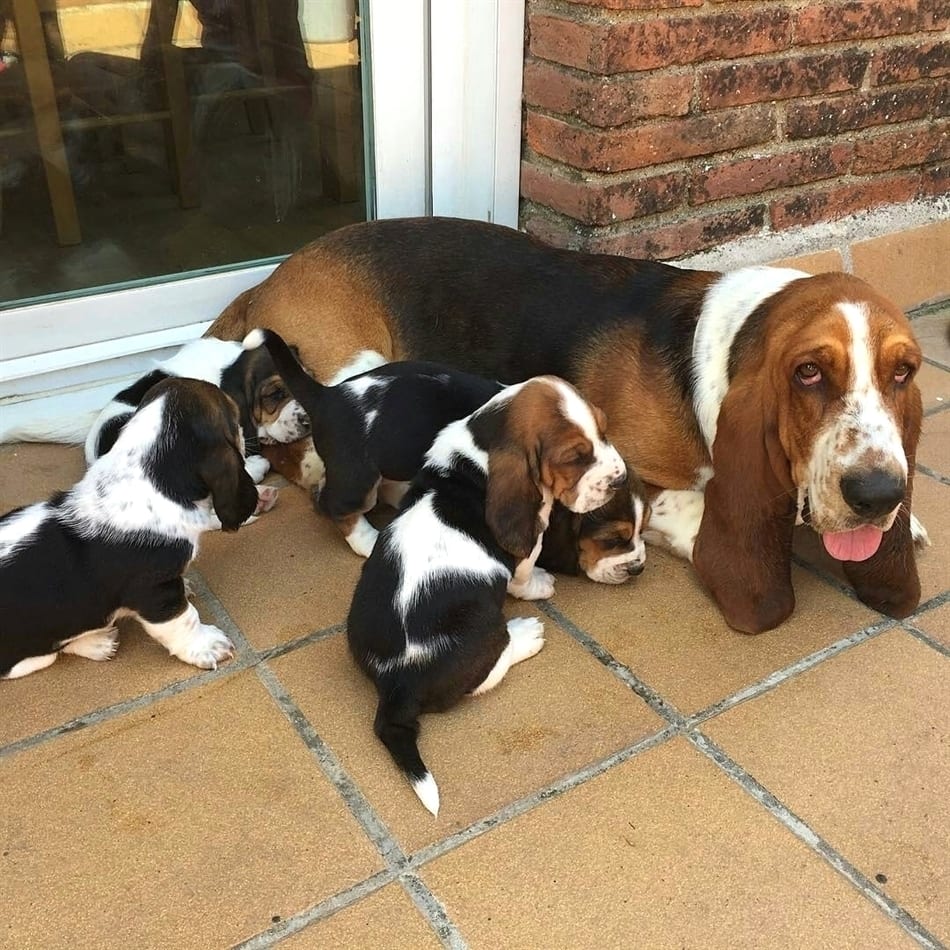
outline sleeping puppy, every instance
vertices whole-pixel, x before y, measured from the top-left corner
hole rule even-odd
[[[533,617],[504,621],[502,611],[506,592],[523,599],[549,598],[554,592],[553,577],[535,565],[554,500],[581,514],[601,506],[626,482],[625,466],[617,450],[604,437],[604,414],[587,404],[569,384],[555,377],[538,377],[504,389],[469,417],[449,424],[438,434],[395,519],[382,532],[357,584],[348,618],[348,643],[355,661],[376,686],[379,698],[374,730],[429,812],[438,814],[439,791],[417,748],[419,713],[448,709],[467,694],[477,695],[495,687],[512,665],[534,655],[543,647],[542,624]]]
[[[116,395],[102,411],[89,431],[85,443],[86,463],[90,464],[111,449],[123,427],[132,416],[145,394],[159,381],[172,377],[201,379],[221,388],[237,405],[246,448],[253,456],[245,461],[249,473],[256,482],[261,480],[269,469],[269,463],[256,453],[260,443],[289,442],[302,438],[308,431],[308,422],[302,409],[287,391],[266,352],[253,353],[245,351],[238,342],[202,338],[187,344],[172,357]]]
[[[439,431],[448,423],[469,415],[502,389],[500,384],[438,364],[421,362],[389,363],[332,386],[322,385],[305,372],[283,339],[272,331],[253,330],[245,339],[243,347],[252,352],[264,345],[283,380],[309,416],[312,440],[325,468],[323,484],[313,489],[317,508],[333,520],[354,552],[365,557],[372,552],[378,533],[364,515],[376,506],[378,495],[396,506],[421,466],[425,455]]]
[[[558,503],[553,506],[549,525],[544,533],[538,565],[552,572],[573,575],[584,574],[593,581],[609,584],[620,584],[642,572],[646,558],[646,549],[641,534],[649,510],[645,488],[628,467],[628,485],[618,490],[605,505],[581,514],[573,512]]]
[[[0,679],[21,677],[52,664],[61,651],[97,660],[111,659],[117,647],[116,618],[131,615],[173,655],[200,668],[213,668],[232,655],[232,644],[217,627],[200,623],[196,608],[187,601],[183,573],[197,553],[200,533],[217,526],[232,532],[248,518],[273,506],[277,489],[256,486],[244,468],[243,443],[237,407],[220,389],[203,381],[169,378],[150,389],[120,433],[110,452],[95,461],[78,484],[46,501],[12,511],[0,518]]]

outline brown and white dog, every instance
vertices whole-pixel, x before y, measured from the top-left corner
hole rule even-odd
[[[927,536],[910,513],[914,458],[923,413],[914,377],[922,357],[908,321],[896,306],[853,275],[835,273],[813,276],[791,269],[748,267],[728,274],[687,270],[660,263],[559,250],[512,229],[464,220],[428,218],[369,222],[335,231],[292,255],[267,280],[238,297],[211,326],[211,335],[238,340],[255,325],[274,329],[299,343],[301,361],[322,380],[338,374],[355,358],[438,360],[509,383],[545,372],[563,376],[609,415],[614,443],[646,483],[663,490],[654,503],[650,528],[692,562],[730,625],[744,632],[761,632],[782,623],[794,609],[790,562],[793,526],[800,515],[820,534],[865,603],[897,618],[913,612],[921,597],[913,544]]]
[[[502,390],[471,415],[445,425],[426,454],[423,468],[413,479],[399,514],[382,532],[360,575],[347,620],[348,644],[355,661],[376,686],[379,698],[374,730],[427,809],[438,814],[439,791],[416,746],[420,712],[448,710],[467,694],[478,695],[495,687],[513,665],[535,655],[544,644],[542,623],[533,616],[504,621],[503,608],[506,592],[526,600],[552,597],[555,579],[535,565],[554,502],[580,514],[603,506],[616,490],[627,486],[624,462],[605,437],[603,413],[586,403],[570,385],[555,377],[538,377]]]

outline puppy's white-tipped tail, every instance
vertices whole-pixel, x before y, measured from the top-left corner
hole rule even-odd
[[[437,817],[440,806],[440,799],[438,787],[431,773],[427,772],[422,778],[412,780],[411,784],[414,791],[417,795],[424,806],[433,816]]]
[[[259,328],[255,328],[248,333],[245,337],[242,345],[244,350],[249,350],[256,349],[265,343],[265,336],[263,330]]]

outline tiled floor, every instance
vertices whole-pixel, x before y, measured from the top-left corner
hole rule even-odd
[[[900,624],[869,611],[845,591],[807,533],[798,540],[796,615],[776,632],[748,638],[727,630],[684,563],[652,551],[645,574],[620,589],[562,577],[550,604],[510,603],[511,615],[541,612],[548,642],[537,658],[518,666],[495,692],[423,721],[421,747],[441,786],[443,808],[437,820],[424,811],[372,734],[374,695],[347,657],[342,625],[360,563],[296,489],[286,488],[274,510],[235,536],[208,535],[192,576],[202,615],[227,630],[239,648],[236,659],[215,672],[199,672],[174,660],[131,623],[111,664],[64,656],[48,670],[0,688],[0,946],[14,948],[266,947],[281,942],[292,948],[559,947],[935,947],[950,939],[950,358],[947,306],[920,314],[915,322],[930,359],[920,377],[927,408],[914,506],[935,542],[920,562],[926,597],[917,615]],[[41,498],[80,475],[79,451],[50,445],[0,448],[0,510]]]

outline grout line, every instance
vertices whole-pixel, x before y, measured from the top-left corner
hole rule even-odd
[[[885,618],[806,656],[723,699],[688,717],[685,725],[687,729],[691,729],[709,719],[752,699],[759,697],[794,677],[813,668],[820,663],[852,648],[896,627],[899,622],[891,618]]]
[[[636,676],[630,668],[619,661],[595,639],[577,626],[556,607],[548,601],[539,601],[535,602],[537,608],[560,626],[590,654],[609,670],[661,717],[674,725],[681,726],[686,719],[675,706],[661,696],[659,692]]]
[[[263,663],[256,667],[257,676],[317,761],[322,771],[343,799],[348,809],[390,868],[396,870],[405,866],[406,858],[404,853],[372,806],[329,747],[319,735],[270,668]]]
[[[322,641],[345,631],[345,623],[340,623],[324,629],[311,633],[258,652],[262,660],[267,660],[277,658],[303,647]]]
[[[930,647],[944,656],[950,658],[950,647],[933,637],[929,634],[913,625],[905,623],[903,627],[911,636]]]
[[[915,464],[915,473],[918,472],[935,480],[944,485],[950,486],[950,477],[936,471],[918,462]]]
[[[283,939],[302,930],[310,924],[327,918],[362,899],[375,893],[396,879],[398,872],[389,868],[375,874],[355,885],[326,899],[307,909],[284,919],[267,929],[237,944],[231,946],[231,950],[264,950],[274,945]]]
[[[920,945],[931,950],[938,950],[942,945],[925,927],[890,897],[880,891],[868,878],[748,772],[701,731],[688,732],[686,737],[699,751],[710,759],[730,778],[761,805],[796,837],[822,858],[844,877],[868,900],[899,926]]]
[[[925,419],[938,415],[950,409],[950,403],[936,405],[924,410],[923,415]]]
[[[443,905],[424,882],[414,873],[408,872],[400,875],[399,881],[414,903],[433,927],[442,945],[448,950],[466,950],[467,944],[456,926],[449,917]]]
[[[924,355],[923,358],[923,362],[927,363],[935,367],[943,370],[950,371],[950,367],[939,360],[935,358]]]
[[[533,810],[541,804],[554,799],[646,751],[660,745],[681,732],[680,728],[673,723],[631,745],[562,778],[520,799],[460,830],[418,851],[409,858],[408,867],[415,869],[477,838],[496,827]]]

